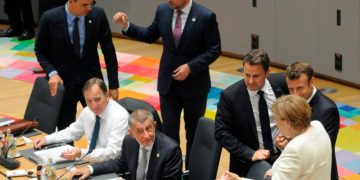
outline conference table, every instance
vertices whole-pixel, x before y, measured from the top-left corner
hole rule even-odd
[[[33,178],[37,179],[36,178],[36,167],[37,165],[33,162],[22,156],[14,159],[18,160],[20,162],[20,166],[16,169],[13,170],[21,170],[30,171],[28,170],[35,172],[31,175],[34,177],[25,176],[17,177],[11,177],[11,179],[18,180],[27,180]],[[17,146],[16,150],[18,151],[30,148],[33,148],[33,144],[32,143],[28,143],[20,146]],[[8,171],[9,170],[1,166],[0,167],[0,179],[6,179],[6,171]],[[46,135],[45,133],[41,132],[41,134],[30,137],[29,138],[29,139],[34,140],[37,138],[38,138],[42,137]],[[57,170],[57,178],[66,171],[66,168],[62,168]],[[68,179],[68,174],[65,174],[61,179],[66,180],[64,179]],[[37,131],[39,130],[34,130]]]

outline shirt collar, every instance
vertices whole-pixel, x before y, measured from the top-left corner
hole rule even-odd
[[[114,101],[111,99],[109,99],[109,101],[106,106],[103,112],[98,115],[101,119],[108,119],[105,117],[108,117],[109,112],[109,108],[111,101]]]
[[[316,87],[314,85],[312,94],[307,100],[307,102],[310,103],[310,102],[314,96],[317,91]]]
[[[192,0],[190,0],[188,4],[183,8],[181,10],[183,13],[188,14],[189,14],[192,6]]]

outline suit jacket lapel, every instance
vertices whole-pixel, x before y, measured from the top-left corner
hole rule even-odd
[[[94,21],[92,17],[91,18],[91,13],[86,16],[85,17],[85,38],[82,54],[85,54],[87,50],[88,45],[87,47],[88,41],[89,41],[91,37],[93,27],[92,29],[91,26],[93,25],[93,21]]]
[[[193,27],[196,23],[198,19],[199,15],[198,11],[197,10],[197,5],[194,1],[193,3],[188,16],[182,33],[181,36],[180,41],[178,47],[178,48],[182,46],[182,45],[185,41],[185,40],[190,33]]]
[[[160,155],[161,149],[161,144],[158,143],[161,141],[158,141],[159,136],[156,132],[155,139],[152,150],[151,152],[148,166],[147,175],[146,174],[147,178],[145,179],[152,179],[151,177],[153,176],[152,173],[158,170],[153,169],[160,166],[157,166],[158,160],[157,158],[159,158],[161,154]]]
[[[134,148],[132,152],[128,152],[130,156],[132,153],[134,156],[134,158],[130,158],[132,159],[130,160],[134,162],[130,163],[129,164],[133,166],[129,167],[131,166],[128,167],[132,175],[133,173],[133,176],[136,176],[137,169],[139,156],[139,151],[140,145],[136,142],[135,138],[133,141],[134,145],[133,146]]]
[[[273,85],[275,83],[273,83],[268,79],[272,88],[273,91],[277,99],[278,98],[281,96],[287,94],[284,92],[283,91],[280,87],[277,87]]]
[[[173,39],[172,21],[173,19],[173,14],[174,10],[169,7],[166,11],[164,21],[166,22],[161,22],[159,23],[163,23],[165,24],[167,29],[166,28],[167,33],[171,35],[170,42],[169,46],[170,48],[175,50],[176,49],[174,37]]]
[[[251,128],[251,130],[255,135],[257,138],[257,133],[255,120],[253,110],[251,105],[250,96],[247,89],[244,81],[242,81],[242,86],[239,87],[243,88],[238,92],[242,92],[242,95],[244,102],[240,102],[244,104],[245,112],[248,116],[248,118]]]
[[[318,89],[317,91],[314,95],[309,103],[310,107],[311,105],[312,111],[312,113],[314,108],[312,107],[315,106],[319,103],[320,93]]]
[[[69,49],[70,53],[71,51],[73,55],[75,58],[73,59],[78,59],[74,49],[73,46],[72,42],[70,38],[70,33],[68,29],[68,27],[67,16],[64,8],[63,8],[60,13],[60,15],[56,18],[59,18],[59,22],[60,22],[58,26],[65,40],[66,45]]]
[[[73,52],[74,56],[75,54],[74,49],[71,47],[73,47],[71,42],[70,35],[68,29],[68,25],[66,15],[65,8],[62,8],[58,17],[57,17],[59,22],[58,27],[60,30],[62,35],[65,40],[66,45],[69,49],[70,52]]]

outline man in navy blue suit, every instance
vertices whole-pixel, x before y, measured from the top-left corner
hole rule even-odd
[[[312,111],[311,116],[312,120],[318,120],[322,123],[328,134],[330,138],[332,146],[332,164],[331,179],[333,180],[338,179],[338,176],[335,153],[335,146],[337,137],[339,130],[340,116],[336,104],[329,98],[320,91],[315,87],[314,78],[314,71],[311,65],[307,63],[303,62],[295,62],[287,67],[286,72],[286,79],[287,85],[289,89],[290,94],[296,95],[302,97],[307,100],[311,107]],[[278,136],[275,140],[279,148],[283,148],[287,145],[287,140]]]
[[[179,143],[179,132],[181,111],[184,110],[184,116],[187,142],[186,157],[186,164],[187,164],[198,120],[205,113],[207,97],[210,87],[209,65],[217,59],[221,52],[221,45],[220,38],[216,16],[212,11],[191,0],[169,0],[168,3],[160,4],[157,8],[153,22],[147,27],[141,27],[129,22],[126,14],[120,11],[114,15],[114,21],[122,28],[125,35],[135,39],[149,43],[153,43],[161,37],[163,44],[163,53],[161,59],[158,76],[158,89],[160,96],[161,115],[163,120],[164,132]]]
[[[65,94],[58,124],[58,129],[61,130],[69,126],[75,119],[77,103],[80,101],[83,106],[87,106],[85,100],[82,94],[82,89],[83,85],[87,80],[95,77],[103,79],[103,77],[100,66],[99,57],[97,49],[99,44],[104,55],[109,83],[109,94],[113,99],[117,99],[119,83],[118,80],[118,65],[114,46],[112,40],[112,36],[107,18],[103,9],[93,6],[93,0],[69,0],[65,5],[46,11],[42,16],[40,20],[38,33],[35,44],[35,51],[37,59],[49,78],[49,85],[51,94],[55,95],[59,82],[65,86]]]
[[[237,82],[222,91],[217,109],[215,124],[215,137],[220,144],[230,153],[230,161],[229,170],[243,177],[256,174],[249,173],[251,168],[257,170],[256,175],[263,177],[267,169],[264,164],[273,163],[279,155],[280,152],[272,143],[279,131],[276,127],[273,114],[270,109],[273,103],[280,96],[288,93],[284,74],[275,73],[270,75],[270,60],[268,55],[264,50],[258,49],[254,49],[245,55],[243,64],[244,70],[244,79]],[[268,121],[264,121],[260,108],[261,93],[263,96],[266,106]],[[265,131],[266,129],[268,133],[266,135]],[[257,179],[252,177],[250,179]]]
[[[70,174],[70,180],[75,176],[81,176],[80,179],[86,179],[91,174],[95,176],[100,174],[113,173],[113,172],[122,174],[129,173],[131,177],[127,179],[136,180],[143,180],[147,179],[158,180],[180,180],[182,172],[182,157],[180,147],[174,140],[159,132],[155,131],[156,123],[151,112],[141,109],[134,111],[130,116],[129,121],[129,128],[128,130],[129,134],[124,138],[121,155],[114,159],[103,162],[81,167]]]

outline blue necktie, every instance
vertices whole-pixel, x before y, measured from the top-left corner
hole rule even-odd
[[[264,149],[266,149],[270,151],[273,151],[272,135],[271,136],[270,122],[269,118],[267,105],[266,101],[264,97],[264,92],[260,90],[256,93],[260,96],[259,101],[259,112],[261,128],[264,146]]]
[[[95,149],[97,140],[98,138],[100,126],[100,117],[98,116],[96,116],[96,119],[93,131],[92,137],[90,143],[89,150],[91,150]]]

